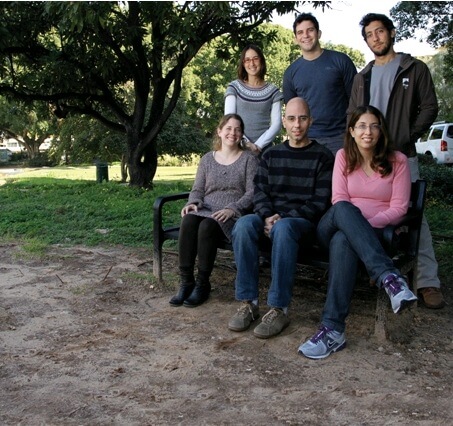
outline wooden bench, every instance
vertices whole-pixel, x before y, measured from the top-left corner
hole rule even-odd
[[[407,276],[415,294],[417,290],[417,262],[420,232],[425,200],[426,184],[425,180],[418,180],[412,184],[410,201],[410,205],[407,213],[397,225],[389,225],[384,229],[383,244],[386,251],[393,260],[395,266],[400,270],[402,274]],[[170,240],[178,240],[179,234],[179,223],[171,226],[163,226],[163,206],[168,203],[188,199],[189,192],[185,192],[159,197],[155,200],[153,208],[153,274],[160,282],[162,278],[162,248],[165,241]],[[315,247],[308,252],[301,250],[298,257],[298,264],[328,270],[328,254]],[[375,335],[382,340],[386,335],[386,313],[390,304],[387,296],[383,290],[378,293],[376,312]],[[232,245],[226,239],[219,242],[218,249],[232,250]],[[268,252],[268,247],[262,247],[263,253]]]

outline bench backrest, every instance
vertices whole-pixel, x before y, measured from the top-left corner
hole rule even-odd
[[[418,180],[411,185],[410,206],[406,216],[402,220],[401,224],[394,226],[387,226],[384,230],[384,239],[383,244],[388,254],[392,257],[399,256],[398,268],[405,264],[414,263],[417,257],[420,235],[420,231],[423,215],[425,201],[426,187],[426,181],[422,180]],[[163,208],[166,203],[179,200],[187,200],[190,192],[185,192],[156,198],[153,207],[153,239],[154,261],[153,266],[154,274],[160,279],[162,275],[162,245],[167,240],[177,240],[179,236],[179,223],[172,226],[163,227]],[[314,251],[308,263],[316,266],[326,268],[328,265],[328,260],[324,255],[316,254],[320,252]],[[218,245],[222,248],[230,250],[232,249],[231,245],[227,241],[223,241]],[[304,256],[299,256],[302,261]]]

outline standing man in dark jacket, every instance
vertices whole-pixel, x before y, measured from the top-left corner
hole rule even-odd
[[[364,16],[361,21],[362,36],[375,57],[354,79],[348,111],[348,117],[359,105],[372,105],[380,110],[385,116],[394,147],[405,154],[409,159],[412,182],[419,178],[418,160],[416,155],[415,142],[427,130],[437,117],[438,105],[432,78],[428,68],[423,62],[407,54],[396,53],[393,46],[396,32],[393,23],[386,15],[371,13]],[[418,274],[417,278],[419,295],[425,306],[435,309],[442,308],[445,304],[440,288],[440,282],[437,275],[438,267],[433,248],[431,235],[427,221],[424,216],[421,232],[418,262]]]

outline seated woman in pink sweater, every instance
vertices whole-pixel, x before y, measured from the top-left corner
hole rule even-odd
[[[371,106],[361,106],[356,109],[350,119],[343,149],[339,150],[335,159],[332,188],[332,206],[320,221],[317,231],[320,244],[329,251],[329,272],[327,296],[322,316],[321,326],[314,336],[299,347],[299,353],[309,358],[320,359],[344,348],[346,344],[345,335],[345,320],[349,312],[349,308],[358,268],[359,260],[363,262],[370,276],[379,286],[384,288],[390,299],[393,311],[397,313],[417,300],[416,296],[410,291],[406,282],[382,247],[380,240],[384,226],[397,223],[408,210],[411,186],[409,169],[407,157],[400,152],[391,150],[385,119],[379,110]]]

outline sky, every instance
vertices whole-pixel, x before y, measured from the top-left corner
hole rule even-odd
[[[382,13],[390,17],[390,9],[399,2],[395,0],[375,0],[371,1],[357,0],[338,0],[331,3],[332,9],[325,9],[324,13],[320,8],[314,9],[309,5],[302,5],[297,9],[301,12],[311,12],[318,20],[322,33],[321,40],[325,42],[329,41],[335,44],[343,44],[347,46],[361,51],[365,56],[366,63],[375,58],[367,46],[361,35],[361,28],[359,24],[362,17],[368,13]],[[400,52],[409,53],[414,56],[432,55],[436,52],[430,45],[425,42],[422,43],[416,38],[395,43],[395,51]],[[274,17],[273,22],[281,25],[292,30],[292,26],[294,19],[294,14],[281,16]]]

